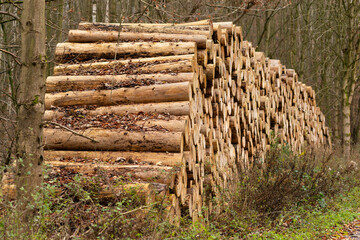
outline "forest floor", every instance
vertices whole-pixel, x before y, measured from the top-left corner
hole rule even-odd
[[[348,224],[345,224],[342,230],[338,234],[333,235],[333,238],[331,239],[342,239],[347,240],[356,239],[360,239],[360,220],[356,220]]]
[[[224,209],[216,216],[212,216],[209,220],[193,223],[186,215],[180,222],[180,226],[175,226],[168,221],[163,211],[166,207],[166,203],[160,203],[149,205],[146,209],[137,207],[140,200],[137,194],[131,193],[115,201],[104,201],[95,197],[101,183],[101,176],[90,177],[85,175],[75,175],[71,181],[64,183],[60,181],[47,181],[31,207],[36,210],[36,214],[26,227],[29,233],[25,235],[18,230],[24,227],[19,224],[19,214],[15,211],[17,203],[6,201],[0,196],[0,235],[7,239],[185,239],[293,239],[360,239],[360,168],[348,167],[348,162],[338,156],[322,159],[315,159],[305,154],[295,155],[284,150],[268,157],[269,168],[259,170],[263,171],[261,176],[256,170],[240,181],[236,188],[227,198],[221,199]],[[360,164],[360,147],[352,160]],[[62,185],[63,189],[61,194],[56,194],[56,184]]]

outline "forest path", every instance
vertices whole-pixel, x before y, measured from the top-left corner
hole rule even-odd
[[[345,224],[343,229],[332,237],[332,238],[329,239],[350,240],[360,239],[360,221],[359,219],[347,224]]]

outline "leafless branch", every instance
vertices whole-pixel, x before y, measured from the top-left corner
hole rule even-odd
[[[6,50],[0,48],[0,52],[3,52],[13,57],[16,63],[20,65],[21,64],[20,61],[16,60],[21,58],[12,53]]]
[[[13,122],[11,123],[16,123],[16,121],[9,119],[8,119],[4,117],[0,116],[0,119],[4,121]]]
[[[79,133],[64,126],[55,122],[49,121],[45,121],[44,124],[51,124],[59,127],[74,134],[75,135],[85,138],[92,141],[93,142],[98,143],[100,142],[94,139]]]
[[[10,16],[19,21],[20,21],[20,18],[16,15],[12,13],[4,11],[0,11],[0,14],[2,14]]]

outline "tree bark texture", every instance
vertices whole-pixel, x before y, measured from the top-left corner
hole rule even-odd
[[[16,153],[17,159],[17,170],[16,179],[18,199],[22,203],[20,207],[26,207],[26,204],[32,201],[32,194],[36,193],[36,189],[40,185],[42,177],[43,145],[42,147],[43,137],[42,116],[44,112],[45,80],[45,1],[41,0],[30,0],[24,2],[22,17],[21,16],[22,25],[21,48],[22,46],[20,82],[17,105],[18,109],[17,116],[17,149]]]

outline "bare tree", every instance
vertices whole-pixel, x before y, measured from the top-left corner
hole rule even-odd
[[[360,0],[342,0],[340,1],[334,1],[333,6],[333,11],[336,17],[337,18],[332,18],[335,24],[333,28],[334,33],[337,37],[337,42],[338,46],[341,46],[335,53],[338,59],[341,61],[342,65],[340,79],[342,98],[342,120],[343,142],[343,146],[344,154],[346,158],[350,157],[351,151],[351,105],[352,103],[356,85],[359,80],[360,54]]]

